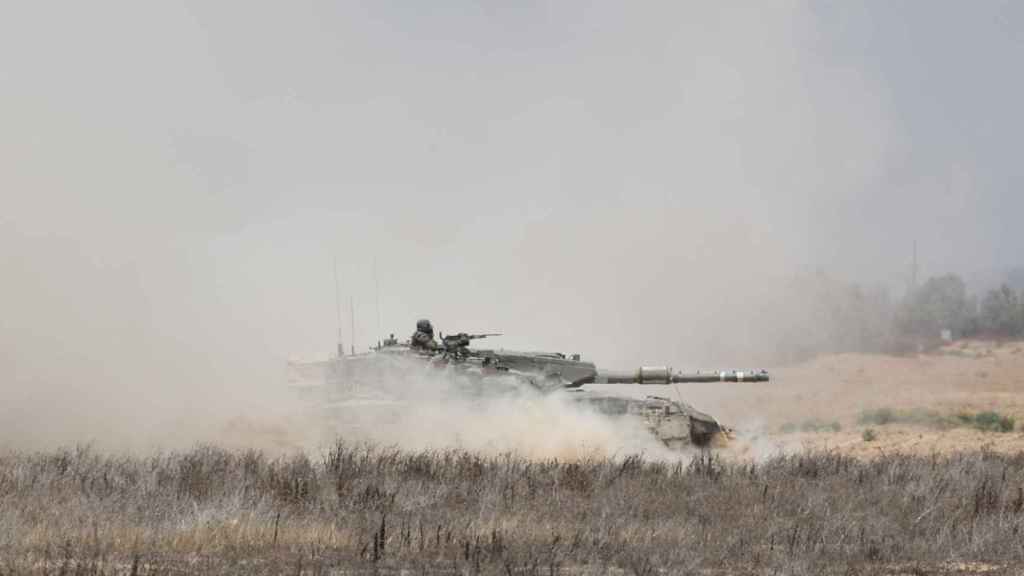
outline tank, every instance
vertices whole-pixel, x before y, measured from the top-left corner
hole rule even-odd
[[[438,350],[417,349],[392,337],[366,353],[338,356],[331,360],[317,363],[290,363],[290,383],[296,391],[334,413],[338,420],[357,427],[371,426],[386,417],[397,417],[415,401],[408,387],[403,384],[403,367],[411,364],[424,370],[445,371],[457,385],[449,392],[464,398],[486,398],[510,394],[560,394],[573,403],[607,416],[636,419],[662,444],[673,450],[724,445],[732,435],[732,429],[682,400],[653,395],[640,397],[615,393],[608,385],[633,385],[638,386],[722,382],[768,382],[767,371],[741,371],[677,372],[666,366],[646,366],[626,371],[606,370],[575,355],[552,352],[511,351],[472,347],[471,342],[500,334],[459,334],[442,336]]]

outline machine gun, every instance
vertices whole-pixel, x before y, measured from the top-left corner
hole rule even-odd
[[[458,356],[464,356],[468,354],[467,348],[472,340],[503,335],[499,333],[469,334],[465,332],[447,336],[441,335],[441,343],[443,351],[447,354]]]

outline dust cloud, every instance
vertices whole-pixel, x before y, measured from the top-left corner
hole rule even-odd
[[[670,452],[646,430],[639,418],[601,414],[584,403],[573,400],[581,393],[562,391],[543,394],[526,383],[511,377],[491,377],[480,383],[462,369],[420,359],[379,356],[371,360],[370,377],[364,374],[357,385],[343,383],[340,389],[342,393],[323,415],[330,437],[387,444],[410,449],[434,449],[457,448],[494,454],[515,453],[527,456],[575,461],[589,457],[617,457],[639,454],[652,458],[669,458]],[[367,359],[347,360],[358,363]]]
[[[236,438],[268,437],[264,444],[307,445],[306,433],[288,436],[292,407],[283,392],[288,357],[326,358],[340,338],[346,350],[364,351],[391,332],[404,339],[421,316],[445,332],[503,332],[497,347],[577,353],[607,369],[666,364],[679,369],[769,368],[823,347],[816,314],[801,314],[802,284],[820,274],[900,296],[907,285],[915,241],[921,278],[954,271],[968,277],[1018,265],[1024,231],[1011,216],[1024,212],[1019,142],[1024,80],[1010,71],[1024,58],[1015,30],[1023,8],[924,3],[818,6],[793,1],[759,5],[631,4],[613,2],[370,4],[314,0],[303,5],[178,2],[146,7],[122,0],[85,4],[20,3],[0,23],[0,446],[28,449],[90,441],[116,447],[174,447],[218,439],[226,425]],[[523,419],[501,424],[520,438],[552,427],[564,411],[542,404],[516,408]],[[683,398],[712,414],[732,392],[688,387]],[[484,420],[474,419],[459,441],[502,444]],[[556,437],[590,442],[609,435],[569,421]]]

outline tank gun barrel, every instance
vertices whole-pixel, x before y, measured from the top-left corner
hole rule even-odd
[[[687,383],[735,382],[769,382],[769,374],[765,371],[729,371],[686,373],[673,372],[669,367],[642,367],[635,371],[610,371],[598,370],[594,384],[634,384],[645,385]]]

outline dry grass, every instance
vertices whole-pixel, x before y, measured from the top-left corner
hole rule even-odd
[[[316,574],[366,572],[522,574],[785,573],[946,573],[987,563],[1005,567],[1022,564],[1021,529],[1024,525],[1024,455],[1010,456],[982,452],[944,457],[884,456],[867,461],[825,452],[780,457],[761,463],[725,463],[706,456],[678,463],[647,462],[637,457],[570,462],[531,461],[511,455],[485,456],[456,451],[414,453],[341,443],[316,460],[304,455],[272,459],[259,452],[200,447],[187,452],[137,457],[106,455],[87,449],[0,455],[0,572],[65,574],[270,573]]]

